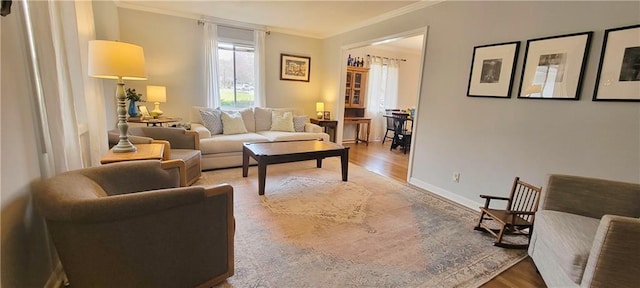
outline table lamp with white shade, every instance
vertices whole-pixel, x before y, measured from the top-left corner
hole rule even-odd
[[[146,80],[145,62],[143,48],[139,46],[123,42],[100,40],[89,41],[88,54],[88,75],[91,77],[107,79],[117,79],[117,85],[116,96],[117,102],[118,122],[117,126],[120,133],[118,144],[113,147],[112,151],[117,153],[128,152],[135,152],[136,148],[129,140],[127,135],[128,129],[128,125],[126,119],[127,111],[125,107],[125,99],[126,99],[123,80]]]
[[[161,111],[159,106],[161,101],[162,103],[166,102],[166,87],[164,86],[156,86],[148,85],[146,89],[147,95],[147,101],[152,102],[154,102],[155,107],[153,108],[155,109],[150,112],[155,115],[159,116],[163,114],[163,111]]]

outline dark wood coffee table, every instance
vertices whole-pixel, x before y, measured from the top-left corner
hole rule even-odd
[[[304,141],[291,141],[258,143],[243,143],[243,178],[248,176],[249,161],[251,157],[258,162],[258,172],[259,186],[258,191],[259,195],[264,195],[266,178],[266,165],[311,160],[317,160],[317,168],[322,168],[322,160],[327,157],[341,157],[342,181],[347,181],[348,175],[348,157],[349,147],[345,147],[332,142],[328,142],[320,140],[308,140]]]

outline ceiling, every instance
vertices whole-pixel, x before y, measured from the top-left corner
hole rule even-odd
[[[441,2],[433,0],[411,1],[368,1],[364,0],[354,1],[312,1],[308,0],[298,1],[244,1],[240,0],[226,1],[192,1],[182,0],[160,1],[147,1],[143,0],[125,1],[120,0],[116,3],[122,7],[187,17],[192,18],[210,17],[264,26],[267,30],[322,39],[372,24]]]

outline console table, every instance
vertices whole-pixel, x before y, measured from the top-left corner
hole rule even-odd
[[[160,117],[158,118],[142,119],[138,118],[138,119],[134,118],[130,118],[126,121],[132,123],[144,123],[148,126],[147,127],[151,126],[155,127],[157,126],[162,127],[165,122],[168,126],[170,124],[168,123],[178,122],[182,120],[182,118],[174,117]]]
[[[371,122],[371,118],[359,117],[345,117],[344,119],[344,123],[345,125],[350,124],[355,124],[356,126],[356,132],[355,143],[357,144],[359,141],[364,142],[368,145],[369,139]],[[366,126],[366,138],[364,139],[360,138],[360,129],[361,124],[367,125]]]
[[[330,120],[320,119],[310,118],[310,123],[315,124],[324,128],[324,133],[328,133],[329,128],[330,129],[332,133],[328,135],[330,135],[330,141],[335,142],[336,140],[336,133],[338,121],[336,120]]]

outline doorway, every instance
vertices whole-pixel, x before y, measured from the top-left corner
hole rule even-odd
[[[339,122],[342,127],[340,138],[342,143],[349,144],[355,142],[358,134],[361,139],[366,132],[365,127],[360,126],[360,134],[356,132],[356,125],[345,124],[345,117],[351,116],[362,117],[371,120],[368,137],[369,145],[382,145],[387,127],[384,115],[386,109],[400,109],[413,112],[413,125],[409,128],[415,132],[418,122],[419,93],[421,89],[422,75],[427,33],[427,27],[360,43],[344,46],[342,50],[343,67],[342,72],[342,87],[348,87],[347,72],[347,62],[349,58],[354,59],[356,63],[366,63],[362,66],[372,73],[367,75],[367,92],[364,98],[364,107],[354,107],[347,101],[338,101],[338,108],[344,112]],[[413,154],[410,148],[408,157],[406,179],[410,179]],[[391,141],[388,139],[383,143],[389,153],[404,153],[398,150],[389,151]],[[345,100],[350,97],[348,88],[341,91],[340,99]],[[392,136],[393,132],[389,132],[387,136]],[[412,146],[416,147],[414,139]],[[366,145],[360,143],[354,145]]]

